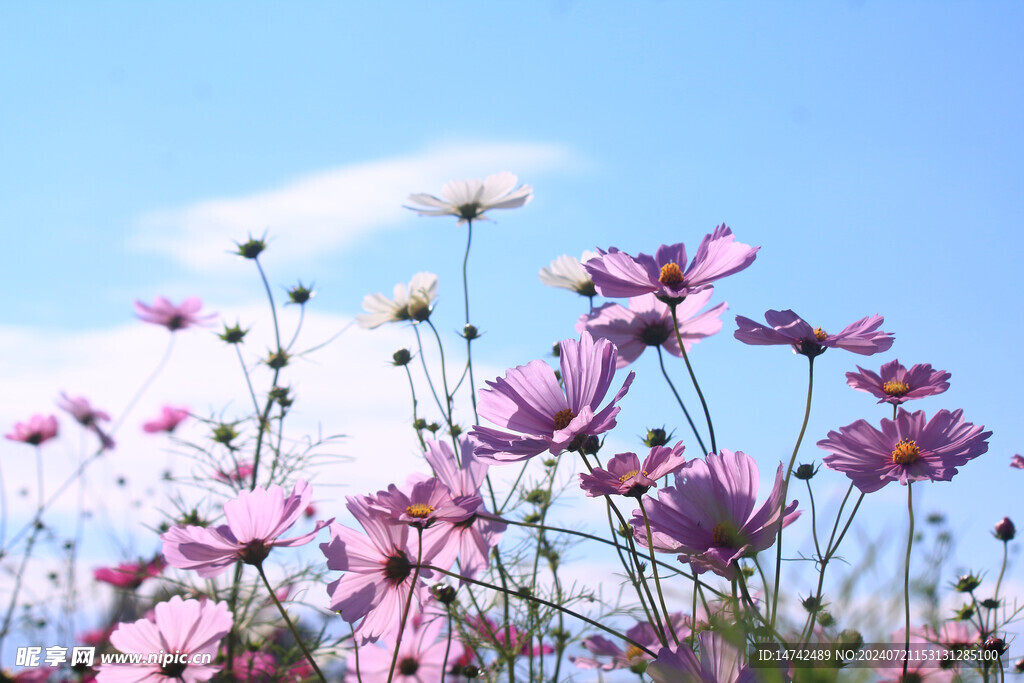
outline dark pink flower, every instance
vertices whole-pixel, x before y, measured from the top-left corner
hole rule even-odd
[[[393,678],[394,683],[430,683],[445,680],[444,664],[447,658],[450,667],[463,653],[463,646],[453,639],[449,645],[448,639],[440,637],[443,618],[427,616],[423,619],[410,619],[400,645]],[[371,646],[358,650],[358,673],[356,664],[357,660],[355,654],[348,656],[345,683],[383,683],[388,680],[395,646],[387,642],[384,647]]]
[[[467,615],[465,619],[466,626],[475,632],[476,639],[486,643],[496,644],[499,648],[514,651],[521,655],[544,655],[554,653],[554,648],[546,642],[539,646],[527,634],[521,633],[514,625],[498,626],[492,618]]]
[[[164,556],[169,564],[180,569],[193,569],[203,578],[215,577],[240,560],[248,564],[260,565],[274,547],[293,547],[309,543],[321,529],[333,520],[319,521],[312,532],[288,539],[278,538],[295,523],[312,496],[312,487],[300,480],[287,498],[281,486],[273,485],[266,489],[258,487],[250,491],[241,491],[237,498],[224,504],[224,513],[227,523],[216,527],[174,527],[162,535]]]
[[[587,496],[594,497],[605,495],[621,495],[639,498],[651,488],[656,486],[656,480],[677,471],[684,466],[686,461],[682,454],[685,448],[681,441],[671,448],[659,446],[652,448],[642,465],[637,454],[630,452],[617,454],[608,461],[604,467],[595,468],[591,474],[580,473],[581,486]]]
[[[132,623],[121,623],[111,635],[110,643],[122,653],[186,653],[191,657],[208,654],[215,659],[220,641],[229,633],[234,621],[226,603],[183,599],[176,595],[167,601],[156,605],[151,618],[144,618]],[[209,680],[221,670],[220,665],[191,663],[159,665],[160,664],[101,664],[96,681],[100,683],[147,683],[175,678],[187,683],[195,683]]]
[[[456,524],[468,520],[483,503],[479,495],[453,497],[451,491],[446,484],[436,477],[414,482],[407,494],[392,483],[386,491],[379,491],[374,497],[372,506],[385,514],[393,521],[426,528],[437,522]]]
[[[822,459],[826,467],[846,474],[863,493],[877,491],[891,481],[898,481],[902,484],[920,480],[949,481],[960,466],[988,450],[987,439],[992,433],[963,420],[962,411],[940,410],[929,422],[922,411],[910,413],[900,408],[896,420],[882,419],[881,432],[862,419],[831,433],[816,445],[832,454]]]
[[[139,319],[145,322],[163,326],[172,332],[194,326],[206,325],[215,318],[216,314],[198,315],[203,303],[198,297],[190,297],[177,306],[164,297],[157,297],[151,306],[137,300],[134,304]]]
[[[895,359],[882,365],[878,374],[857,366],[859,373],[848,372],[846,376],[848,385],[857,390],[868,392],[879,399],[878,403],[887,403],[898,405],[905,401],[943,393],[949,388],[950,373],[939,370],[933,370],[931,364],[916,364],[909,371]]]
[[[628,309],[616,303],[607,303],[580,317],[576,325],[577,332],[589,331],[595,338],[608,340],[616,346],[618,353],[617,367],[621,368],[636,360],[647,347],[661,346],[669,353],[678,357],[682,356],[675,333],[669,307],[652,294],[630,298]],[[681,336],[687,352],[700,340],[721,331],[722,323],[719,317],[728,307],[724,302],[704,312],[699,312],[711,297],[713,290],[709,289],[688,297],[676,307]]]
[[[451,528],[452,541],[445,546],[440,553],[446,556],[438,560],[438,564],[451,565],[458,556],[460,574],[471,579],[486,569],[489,563],[490,551],[498,542],[508,524],[493,518],[481,499],[473,517]],[[447,441],[426,440],[427,450],[424,456],[438,478],[447,485],[455,496],[479,496],[479,491],[490,467],[475,456],[475,444],[467,437],[460,441],[461,467],[456,461],[454,451]]]
[[[760,480],[756,461],[742,452],[733,452],[723,449],[720,455],[709,454],[706,459],[690,460],[675,476],[675,486],[659,489],[658,499],[647,503],[654,548],[662,552],[679,553],[679,561],[688,562],[698,574],[710,570],[729,579],[733,576],[737,559],[768,549],[774,542],[782,515],[786,526],[800,516],[795,510],[797,502],[793,501],[784,510],[782,504],[782,464],[778,468],[773,488],[767,500],[755,511],[755,505]],[[645,523],[640,511],[635,511],[630,521],[641,544],[647,545]]]
[[[749,665],[742,650],[731,643],[719,632],[703,631],[698,635],[700,658],[683,642],[674,648],[665,647],[659,650],[657,659],[645,670],[655,683],[755,683],[767,681],[789,681],[788,672],[772,668],[754,668]]]
[[[72,415],[81,425],[95,433],[100,440],[103,449],[110,450],[116,445],[113,439],[99,426],[99,422],[112,420],[110,415],[104,411],[94,409],[85,397],[70,397],[65,393],[61,391],[61,398],[57,402],[58,407]]]
[[[255,651],[246,651],[234,657],[233,664],[233,671],[240,679],[249,683],[273,683],[278,680],[276,676],[279,670],[277,658],[269,652]]]
[[[477,443],[476,454],[498,462],[517,462],[546,451],[556,455],[571,447],[578,438],[602,433],[615,426],[619,407],[615,405],[626,394],[635,374],[630,372],[623,385],[605,408],[598,410],[610,387],[616,370],[617,354],[615,347],[606,340],[596,340],[585,331],[579,341],[566,340],[561,343],[561,375],[565,388],[564,393],[554,372],[544,361],[538,360],[508,370],[505,377],[487,383],[488,389],[481,390],[478,409],[480,416],[517,433],[479,426],[474,427],[470,435]]]
[[[17,422],[10,433],[4,436],[9,440],[22,442],[34,445],[39,445],[57,436],[58,432],[58,423],[56,417],[52,415],[46,416],[37,413],[26,422]]]
[[[214,477],[221,482],[232,483],[248,482],[251,478],[254,470],[254,465],[250,462],[239,462],[232,471],[219,470],[214,473]]]
[[[642,253],[634,257],[613,247],[607,252],[599,250],[601,255],[582,264],[593,279],[597,291],[603,296],[612,298],[640,296],[651,292],[667,304],[678,304],[686,297],[710,287],[712,282],[745,269],[754,261],[759,248],[736,242],[731,229],[723,224],[704,237],[692,262],[688,265],[685,244],[661,245],[653,257]]]
[[[422,564],[430,564],[440,549],[432,537],[433,528],[422,531],[423,541],[422,553],[415,538],[410,541],[410,525],[392,523],[385,514],[371,507],[372,499],[349,497],[346,506],[365,531],[365,535],[336,523],[330,525],[331,541],[319,545],[327,560],[327,569],[344,572],[343,576],[327,585],[331,609],[338,612],[344,620],[352,624],[363,619],[355,631],[361,645],[381,639],[393,640],[397,634],[405,602],[410,594],[416,559],[420,554]],[[421,605],[429,594],[424,580],[432,576],[431,570],[420,570],[414,594]]]
[[[864,318],[849,325],[837,334],[829,334],[820,327],[814,328],[791,310],[776,311],[771,309],[765,313],[768,326],[737,315],[738,328],[734,334],[735,338],[747,344],[756,345],[791,345],[796,353],[813,357],[821,354],[828,348],[840,348],[863,355],[871,355],[890,349],[894,340],[892,334],[877,330],[884,321],[883,317],[876,315]]]
[[[625,651],[606,637],[598,635],[587,638],[581,644],[596,657],[611,657],[610,661],[602,661],[587,657],[569,657],[577,667],[584,669],[600,669],[604,671],[610,671],[618,669],[629,669],[637,673],[642,673],[648,663],[652,661],[652,657],[635,645],[627,643]],[[653,652],[657,652],[661,646],[656,628],[647,622],[641,622],[631,627],[625,634],[629,639]],[[676,613],[669,616],[675,633],[680,639],[688,635],[690,631],[683,614]]]
[[[115,567],[107,567],[94,569],[94,579],[120,588],[132,590],[139,587],[145,580],[159,575],[162,571],[166,564],[160,555],[147,562],[141,561],[130,563],[122,563]]]
[[[1011,460],[1010,467],[1020,469],[1024,469],[1024,457],[1019,454],[1015,454]]]
[[[166,405],[161,408],[161,412],[160,416],[143,424],[143,430],[148,433],[166,432],[170,433],[174,431],[177,426],[189,416],[189,408]]]

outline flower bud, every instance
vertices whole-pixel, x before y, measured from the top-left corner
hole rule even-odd
[[[819,610],[821,605],[819,599],[814,596],[810,596],[802,600],[802,605],[807,612],[813,613]]]
[[[1019,674],[1024,672],[1024,657],[1015,663],[1014,667],[1014,671]]]
[[[974,608],[971,604],[966,604],[954,612],[954,619],[961,621],[968,621],[974,616],[975,612]]]
[[[289,354],[285,351],[281,349],[270,353],[265,363],[272,369],[279,370],[288,365],[290,358]]]
[[[995,524],[994,530],[994,534],[997,539],[1007,543],[1015,537],[1015,527],[1012,521],[1007,517],[1005,517]]]
[[[649,428],[643,441],[645,445],[652,448],[655,447],[665,446],[670,440],[674,432],[667,433],[663,427],[661,428]]]
[[[838,642],[844,646],[849,648],[858,649],[863,645],[864,641],[863,635],[858,631],[854,629],[846,629],[841,632],[838,637]]]
[[[312,286],[306,287],[300,282],[296,286],[288,290],[288,295],[291,303],[302,305],[306,303],[314,296],[314,292]]]
[[[556,358],[560,357],[561,353],[561,342],[554,342],[552,349],[552,356]]]
[[[479,338],[480,334],[478,329],[474,325],[470,324],[465,324],[463,331],[463,337],[467,340],[473,340]]]
[[[794,475],[797,479],[804,480],[810,480],[817,473],[818,469],[812,464],[800,464],[797,469]]]
[[[598,453],[602,445],[601,441],[596,435],[587,435],[584,439],[580,447],[581,452],[586,455],[594,455]]]
[[[982,645],[983,650],[996,653],[998,657],[1005,653],[1008,647],[1003,639],[997,636],[989,636]]]
[[[398,366],[405,366],[411,361],[412,355],[408,349],[402,348],[393,353],[393,365]]]
[[[242,342],[249,330],[242,330],[236,321],[236,325],[231,327],[225,326],[224,332],[218,335],[221,340],[229,344],[238,344]]]
[[[255,259],[266,249],[266,244],[264,240],[260,239],[253,239],[250,234],[249,240],[244,243],[235,242],[238,248],[235,253],[247,259]]]
[[[440,602],[445,605],[450,605],[455,601],[456,595],[456,589],[449,585],[440,583],[433,586],[431,589],[433,596]]]
[[[233,426],[225,423],[221,423],[213,428],[213,440],[226,446],[232,448],[232,442],[240,434],[235,430]]]
[[[1000,603],[999,599],[991,598],[986,598],[980,602],[981,606],[987,609],[995,609],[999,607]]]
[[[955,585],[955,589],[959,592],[964,593],[969,593],[974,591],[981,584],[981,579],[971,574],[967,574],[960,577]]]

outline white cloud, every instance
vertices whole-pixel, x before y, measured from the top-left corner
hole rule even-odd
[[[181,207],[143,214],[132,243],[138,248],[170,255],[197,271],[221,267],[226,246],[251,234],[257,237],[267,231],[280,239],[273,245],[282,259],[300,260],[351,244],[365,234],[400,225],[412,213],[401,207],[408,195],[415,192],[437,193],[447,180],[483,176],[502,170],[510,170],[529,182],[531,176],[548,169],[563,167],[571,162],[569,151],[562,146],[537,143],[489,143],[473,145],[465,144],[434,147],[418,154],[351,164],[313,174],[243,196],[207,199]]]

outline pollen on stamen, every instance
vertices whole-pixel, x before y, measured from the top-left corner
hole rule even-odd
[[[419,519],[428,517],[435,509],[435,508],[423,503],[415,503],[410,505],[406,509],[406,513],[411,517]]]
[[[629,479],[637,475],[640,472],[637,470],[632,470],[619,477],[620,483],[624,483]]]
[[[884,383],[882,388],[887,395],[895,397],[901,397],[907,394],[910,390],[910,386],[905,382],[897,380],[891,380]]]
[[[920,451],[914,440],[909,439],[903,439],[897,443],[892,452],[892,460],[895,464],[904,465],[909,465],[920,459]]]
[[[715,525],[712,531],[712,541],[714,547],[735,548],[740,547],[738,533],[735,527],[728,522],[722,522]]]
[[[554,428],[556,431],[565,429],[577,415],[571,411],[572,410],[567,408],[559,411],[553,416]]]
[[[662,266],[659,278],[660,283],[670,287],[675,287],[683,282],[683,274],[678,265],[674,261]]]
[[[819,342],[825,341],[828,335],[821,327],[817,327],[819,328],[815,328],[814,333],[815,339]]]
[[[644,654],[643,650],[636,646],[631,644],[625,651],[625,656],[627,660],[632,660],[636,658],[642,657]]]

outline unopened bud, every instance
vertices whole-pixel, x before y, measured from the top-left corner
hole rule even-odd
[[[1015,524],[1007,517],[1005,517],[995,524],[994,530],[994,534],[997,539],[1007,543],[1015,537]]]

